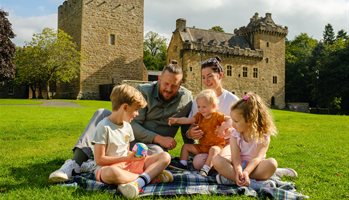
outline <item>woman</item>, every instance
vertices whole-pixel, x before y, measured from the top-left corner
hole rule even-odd
[[[226,116],[230,116],[230,108],[232,104],[236,102],[239,98],[235,95],[223,88],[222,84],[222,80],[224,76],[224,70],[221,64],[220,65],[221,60],[219,57],[209,58],[201,64],[202,81],[206,89],[212,89],[215,93],[219,100],[219,106],[218,111],[226,115]],[[207,158],[207,154],[199,154],[194,157],[193,162],[194,168],[198,170],[202,168]],[[187,137],[197,140],[203,136],[203,132],[199,128],[198,126],[193,126],[187,133]],[[192,109],[189,117],[191,117],[197,113],[197,106],[195,101],[193,101]],[[230,154],[229,150],[221,151],[221,155]]]

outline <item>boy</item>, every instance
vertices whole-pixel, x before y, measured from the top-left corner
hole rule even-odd
[[[140,92],[136,89],[128,85],[124,84],[114,87],[110,97],[112,104],[112,113],[107,117],[98,123],[96,131],[92,140],[95,161],[97,166],[94,171],[96,180],[109,184],[118,185],[118,190],[127,198],[134,198],[138,196],[140,190],[154,178],[158,182],[169,182],[173,181],[173,175],[168,171],[164,170],[170,162],[171,156],[166,152],[140,158],[136,158],[133,152],[129,151],[129,143],[134,140],[133,130],[130,123],[134,117],[138,116],[138,109],[146,107],[146,101]]]

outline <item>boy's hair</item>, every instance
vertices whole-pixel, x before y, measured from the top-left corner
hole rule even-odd
[[[121,105],[125,103],[129,105],[133,105],[135,104],[139,108],[143,108],[145,107],[147,103],[140,91],[139,91],[135,88],[131,86],[126,84],[121,84],[123,85],[118,85],[114,87],[111,93],[110,98],[112,105],[112,110],[115,111],[119,109]]]
[[[182,68],[179,66],[177,61],[175,60],[171,60],[169,64],[164,67],[162,71],[162,75],[165,71],[171,72],[169,73],[179,74],[183,74]]]
[[[240,110],[242,115],[246,122],[251,125],[250,138],[256,141],[264,141],[264,134],[271,135],[277,135],[277,130],[274,123],[271,115],[268,108],[265,103],[260,96],[254,93],[249,92],[241,99],[231,106],[231,111],[236,110]]]
[[[196,97],[196,100],[200,98],[206,99],[211,105],[215,105],[217,109],[219,102],[219,101],[215,93],[212,89],[204,89],[206,90],[202,90]]]

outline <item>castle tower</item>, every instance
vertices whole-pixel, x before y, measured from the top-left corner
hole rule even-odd
[[[57,89],[57,97],[62,98],[95,99],[99,99],[101,88],[107,85],[118,84],[125,80],[143,80],[144,75],[143,54],[143,42],[144,12],[144,0],[66,0],[58,9],[58,28],[71,35],[78,46],[82,56],[80,67],[80,72],[76,80],[68,84],[58,84]]]
[[[261,49],[263,52],[263,60],[259,64],[260,84],[265,86],[259,89],[258,93],[262,95],[269,105],[270,104],[272,107],[285,108],[285,38],[288,32],[288,28],[277,25],[273,21],[270,13],[266,13],[264,17],[259,17],[257,12],[250,20],[250,22],[246,27],[242,27],[233,31],[238,36],[242,36],[246,38],[254,49]]]

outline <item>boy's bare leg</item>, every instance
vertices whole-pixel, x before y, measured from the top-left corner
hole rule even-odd
[[[171,156],[166,152],[163,152],[159,154],[154,154],[146,157],[145,160],[145,173],[147,173],[150,177],[152,179],[161,173],[169,164],[171,160]]]

